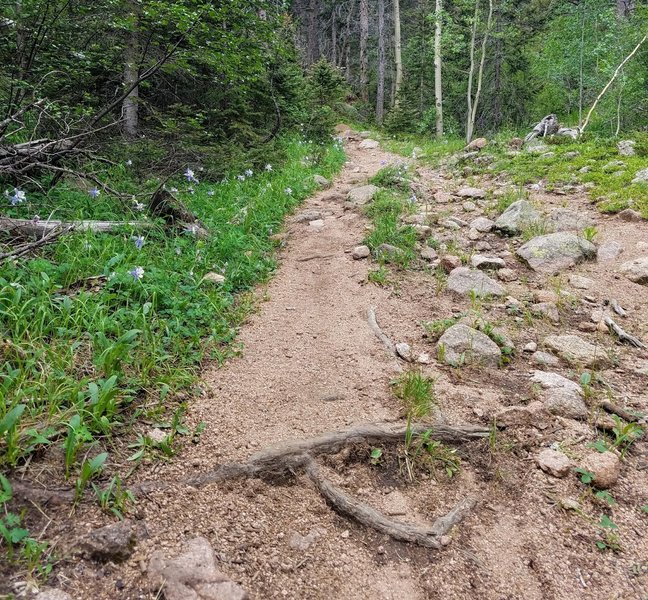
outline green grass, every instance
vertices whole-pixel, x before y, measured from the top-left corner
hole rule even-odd
[[[273,234],[281,229],[284,217],[313,191],[312,174],[331,176],[344,162],[343,150],[336,146],[324,147],[290,138],[284,141],[285,163],[240,181],[235,176],[219,183],[201,182],[191,194],[181,180],[166,182],[182,190],[177,195],[196,213],[212,234],[204,241],[189,232],[171,232],[157,223],[143,232],[127,227],[114,234],[77,233],[65,236],[35,257],[0,263],[0,467],[15,467],[54,444],[66,448],[66,472],[75,477],[89,447],[92,456],[109,447],[111,436],[130,432],[130,425],[143,417],[159,420],[182,411],[182,403],[173,393],[191,385],[203,360],[221,360],[230,354],[239,327],[254,306],[245,292],[268,277],[275,266]],[[28,201],[10,211],[13,216],[120,220],[143,219],[134,206],[102,195],[96,200],[70,183],[64,183],[47,194],[28,193]],[[105,174],[112,187],[138,189],[121,166]],[[202,278],[208,273],[224,274],[224,283],[216,284]],[[144,276],[137,280],[129,273],[137,267],[143,268]],[[134,239],[142,234],[144,246],[138,250]],[[176,420],[172,434],[184,430]]]
[[[402,402],[409,419],[418,419],[423,418],[429,415],[435,403],[434,379],[429,378],[425,376],[418,370],[409,370],[404,373],[393,383],[394,387],[394,393]]]

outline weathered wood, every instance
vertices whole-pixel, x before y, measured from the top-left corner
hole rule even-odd
[[[628,333],[611,318],[608,316],[604,316],[603,321],[610,331],[618,336],[619,340],[623,343],[626,343],[640,349],[646,349],[646,345],[634,336]]]
[[[431,548],[439,549],[441,545],[441,538],[472,509],[475,503],[474,499],[466,499],[461,502],[446,515],[437,519],[433,525],[418,525],[390,519],[375,509],[361,502],[334,485],[330,480],[323,476],[319,466],[312,460],[308,460],[305,466],[305,471],[309,478],[315,485],[320,493],[332,506],[336,510],[345,516],[350,517],[365,526],[387,535],[397,540],[408,542]]]
[[[557,117],[555,114],[551,114],[544,117],[524,139],[524,143],[526,143],[537,137],[545,137],[556,134],[559,129],[559,122]]]
[[[199,220],[183,203],[170,192],[161,186],[153,195],[150,202],[149,207],[153,215],[163,218],[168,224],[178,226],[184,226],[199,238],[206,238],[210,235],[207,229]]]
[[[396,355],[395,345],[393,343],[378,325],[377,321],[374,307],[369,306],[367,313],[368,324],[376,336],[383,344],[389,353]]]
[[[133,227],[139,229],[148,229],[153,227],[152,222],[132,221],[127,222],[117,221],[98,221],[90,220],[67,222],[56,220],[37,220],[17,219],[5,217],[0,217],[0,233],[8,235],[12,237],[35,238],[41,238],[54,231],[61,230],[92,231],[100,233],[107,233],[121,227]]]
[[[628,422],[637,422],[646,416],[644,415],[635,415],[609,401],[605,400],[599,403],[600,407],[610,413],[618,416],[622,419]]]

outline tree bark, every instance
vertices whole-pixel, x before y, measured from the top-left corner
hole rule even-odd
[[[394,32],[394,53],[395,73],[394,96],[394,104],[397,104],[399,100],[399,93],[402,85],[403,73],[402,59],[401,40],[400,2],[400,0],[393,0]]]
[[[473,29],[471,45],[471,64],[469,78],[468,101],[469,110],[468,114],[466,130],[466,140],[468,144],[472,141],[481,91],[486,52],[486,48],[491,28],[493,12],[493,0],[489,0],[489,11],[487,19],[486,29],[482,40],[480,61],[477,78],[477,87],[474,98],[472,100],[472,80],[474,76],[474,70],[475,66],[474,57],[474,51],[476,32],[477,27],[479,2],[476,0],[475,7],[475,21],[473,25]]]
[[[319,10],[319,0],[310,0],[309,6],[308,35],[308,40],[307,44],[308,52],[308,61],[309,65],[315,63],[319,58],[318,22]]]
[[[621,18],[625,18],[631,16],[633,12],[634,8],[634,0],[616,0],[617,11],[617,15]]]
[[[337,67],[338,60],[337,55],[337,16],[336,12],[337,8],[335,6],[332,11],[331,24],[331,46],[332,44],[331,53],[331,61],[333,65]]]
[[[378,74],[376,104],[376,119],[378,124],[382,124],[384,119],[385,80],[385,63],[386,59],[385,54],[385,0],[378,0]]]
[[[360,94],[363,101],[368,101],[368,55],[367,51],[368,41],[369,22],[368,7],[368,0],[360,0]]]
[[[436,0],[435,13],[434,57],[435,104],[436,120],[436,137],[439,138],[443,137],[444,124],[443,119],[442,81],[442,66],[441,45],[442,25],[441,21],[443,5],[441,0]]]
[[[137,83],[139,76],[139,43],[138,20],[138,6],[136,0],[128,0],[126,5],[128,18],[131,20],[131,26],[127,34],[126,45],[124,51],[124,62],[123,83],[125,90]],[[130,137],[134,137],[138,134],[139,122],[139,85],[136,85],[124,99],[122,104],[123,124],[123,129],[125,134]]]

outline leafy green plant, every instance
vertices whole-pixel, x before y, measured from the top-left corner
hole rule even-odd
[[[457,323],[464,315],[463,314],[445,319],[440,319],[423,323],[423,327],[431,340],[435,341],[445,333],[445,331]]]
[[[91,479],[93,478],[101,472],[108,457],[108,453],[102,453],[89,460],[84,460],[81,466],[79,475],[75,483],[75,504],[78,504],[82,498],[86,488]]]
[[[130,510],[135,503],[135,498],[132,492],[124,487],[120,477],[116,475],[110,481],[106,487],[102,489],[93,482],[92,487],[97,497],[99,504],[103,511],[113,514],[119,519],[123,519],[124,515]]]
[[[373,270],[369,271],[367,278],[369,282],[373,283],[381,287],[386,287],[390,284],[389,275],[389,271],[383,264],[377,268]]]
[[[370,457],[370,463],[375,466],[379,464],[381,461],[383,454],[383,450],[380,448],[374,448],[371,450]]]
[[[20,454],[18,445],[19,439],[17,431],[17,425],[23,413],[26,408],[26,404],[17,404],[10,409],[3,417],[0,421],[0,439],[4,440],[5,448],[5,459],[8,464],[14,465]]]
[[[626,423],[619,417],[613,414],[613,418],[615,425],[612,429],[615,438],[613,442],[613,447],[619,449],[623,458],[632,445],[634,443],[644,435],[644,431],[640,424],[634,422]]]
[[[580,474],[580,479],[583,483],[588,484],[592,483],[594,480],[594,474],[582,468],[579,467],[574,469],[576,473]]]
[[[591,242],[595,239],[598,234],[598,230],[597,227],[593,226],[589,226],[583,229],[582,236],[587,241]]]

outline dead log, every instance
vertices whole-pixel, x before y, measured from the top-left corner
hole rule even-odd
[[[0,260],[4,260],[8,258],[17,258],[29,253],[34,250],[45,245],[53,243],[60,236],[71,231],[72,227],[57,227],[44,234],[44,235],[34,241],[16,246],[9,251],[5,253],[0,254]]]
[[[375,509],[361,502],[334,485],[330,480],[323,476],[317,464],[312,459],[307,461],[305,468],[306,473],[323,497],[331,504],[334,509],[343,515],[352,518],[365,526],[387,535],[397,540],[408,542],[431,548],[439,549],[442,545],[441,538],[472,509],[475,503],[474,499],[466,499],[461,502],[446,515],[437,519],[433,525],[418,525],[390,519]]]
[[[0,233],[13,237],[28,238],[42,238],[52,232],[58,230],[62,230],[91,231],[99,233],[109,233],[121,227],[131,227],[139,229],[150,229],[155,225],[151,222],[135,221],[124,222],[120,221],[95,221],[91,220],[68,222],[56,220],[39,220],[17,219],[5,217],[0,217]]]
[[[599,403],[600,407],[606,411],[610,413],[618,416],[622,419],[629,423],[632,422],[638,422],[646,416],[641,414],[635,415],[609,401],[605,400]]]
[[[626,343],[637,348],[646,349],[646,345],[634,336],[628,333],[616,323],[613,319],[608,316],[604,316],[603,321],[610,331],[618,336],[619,340],[623,343]]]
[[[524,143],[527,143],[537,137],[545,137],[556,134],[559,129],[559,122],[557,117],[555,114],[551,114],[544,117],[524,139]]]
[[[172,226],[181,226],[190,231],[198,237],[202,239],[209,237],[209,233],[205,225],[178,199],[170,192],[163,187],[159,187],[153,195],[150,202],[149,207],[153,215],[161,217],[168,224]]]

